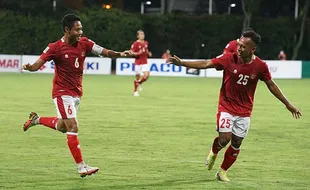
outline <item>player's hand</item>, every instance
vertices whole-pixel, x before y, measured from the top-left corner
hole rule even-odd
[[[149,51],[148,54],[149,57],[152,57],[152,52]]]
[[[22,67],[23,70],[30,70],[32,65],[28,63],[29,64],[24,64]]]
[[[173,57],[169,57],[166,61],[166,63],[170,63],[180,66],[178,65],[183,65],[180,63],[182,63],[181,59],[175,55]]]
[[[125,50],[125,51],[120,53],[121,57],[123,57],[132,56],[132,52],[129,50]]]
[[[299,119],[302,115],[300,111],[295,106],[291,104],[290,104],[285,107],[291,112],[293,117],[297,119]]]

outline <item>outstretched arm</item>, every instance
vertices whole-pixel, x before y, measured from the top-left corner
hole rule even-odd
[[[45,61],[44,61],[40,58],[33,64],[31,64],[27,63],[29,64],[24,64],[22,68],[23,70],[27,70],[33,72],[39,70],[41,67],[42,66],[44,65]]]
[[[293,105],[292,105],[284,95],[276,83],[271,79],[272,80],[265,81],[266,84],[270,92],[284,104],[288,110],[292,113],[293,117],[295,117],[297,119],[301,116],[302,116],[301,112]]]
[[[211,61],[211,60],[192,61],[183,61],[178,57],[175,54],[174,56],[167,59],[166,61],[167,63],[171,63],[176,65],[183,66],[191,68],[202,69],[215,68],[215,66]]]
[[[104,48],[101,53],[102,56],[114,58],[112,57],[126,57],[127,55],[131,55],[131,52],[127,50],[123,52],[119,52],[112,50],[106,49]]]

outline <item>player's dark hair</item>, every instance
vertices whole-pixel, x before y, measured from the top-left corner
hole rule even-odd
[[[68,14],[64,16],[62,20],[62,24],[63,30],[64,32],[66,27],[68,27],[71,31],[71,29],[73,26],[75,21],[80,21],[80,19],[77,15],[73,14]]]
[[[242,32],[244,33],[250,31],[255,31],[251,28],[247,28]]]
[[[257,33],[255,31],[251,30],[252,31],[247,31],[243,32],[242,36],[245,37],[249,38],[254,42],[256,47],[260,44],[261,40],[261,36]]]

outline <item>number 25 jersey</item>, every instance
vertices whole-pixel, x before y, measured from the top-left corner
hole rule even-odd
[[[223,70],[223,74],[222,85],[220,91],[218,109],[219,112],[227,112],[233,115],[245,117],[251,116],[251,113],[253,108],[254,96],[258,81],[258,80],[267,81],[271,80],[271,75],[268,68],[267,64],[259,58],[253,54],[253,60],[249,63],[245,64],[237,54],[238,53],[225,53],[211,60],[212,63],[215,64],[217,70]]]

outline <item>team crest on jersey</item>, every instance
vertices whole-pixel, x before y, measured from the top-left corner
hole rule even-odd
[[[252,74],[251,74],[250,78],[253,79],[257,78],[256,77],[256,74],[254,73]]]
[[[69,57],[68,54],[65,54],[65,58],[68,58]]]
[[[83,57],[85,56],[85,52],[83,51],[81,54],[82,58]]]
[[[237,72],[236,68],[233,72],[236,74]]]

